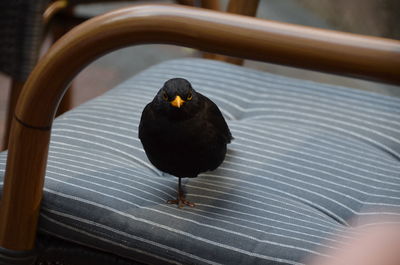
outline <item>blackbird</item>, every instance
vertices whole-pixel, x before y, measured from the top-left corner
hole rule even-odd
[[[227,149],[227,145],[233,138],[226,122],[216,104],[205,96],[195,91],[187,80],[182,78],[174,78],[165,82],[152,101],[143,109],[139,127],[139,136],[146,154],[151,163],[157,168],[162,171],[178,177],[178,192],[176,200],[167,200],[171,204],[177,204],[180,209],[184,204],[193,208],[194,204],[186,200],[181,185],[181,178],[195,178],[199,173],[215,169],[223,162]]]

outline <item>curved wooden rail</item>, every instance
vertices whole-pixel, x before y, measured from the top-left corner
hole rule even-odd
[[[43,15],[43,23],[47,26],[50,21],[56,14],[65,9],[68,7],[68,1],[66,0],[59,0],[52,2],[46,9]]]
[[[125,46],[148,43],[156,43],[173,44],[195,48],[210,52],[295,66],[400,84],[400,41],[361,36],[280,23],[206,10],[172,5],[146,5],[122,9],[92,19],[75,28],[56,43],[35,68],[24,87],[18,102],[12,127],[2,203],[0,211],[0,247],[16,250],[28,250],[33,247],[43,185],[51,127],[57,107],[69,83],[78,72],[88,64],[103,54]]]

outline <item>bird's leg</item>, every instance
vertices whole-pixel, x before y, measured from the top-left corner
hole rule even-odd
[[[185,207],[183,206],[186,205],[190,207],[194,207],[195,205],[195,204],[190,202],[187,200],[186,199],[183,191],[181,185],[181,179],[179,176],[178,189],[178,195],[176,200],[168,200],[167,203],[170,204],[177,204],[179,208]]]

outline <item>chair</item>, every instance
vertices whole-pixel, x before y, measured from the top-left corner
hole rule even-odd
[[[115,49],[140,43],[161,43],[187,46],[208,52],[282,64],[396,84],[400,84],[400,42],[396,41],[298,26],[194,8],[166,5],[144,5],[114,11],[87,21],[74,29],[57,42],[35,68],[24,87],[15,111],[8,151],[0,154],[0,172],[5,172],[0,218],[0,264],[20,264],[32,262],[39,255],[39,260],[67,262],[71,264],[241,264],[303,264],[308,256],[329,256],[329,249],[346,237],[340,233],[356,224],[371,225],[377,222],[399,222],[400,208],[400,137],[399,99],[344,87],[312,82],[261,72],[222,62],[202,59],[183,59],[168,61],[150,68],[101,96],[53,120],[59,102],[68,84],[79,71],[96,58]],[[176,178],[158,172],[148,161],[137,138],[137,125],[142,109],[166,79],[178,76],[187,78],[197,90],[207,95],[219,105],[229,124],[235,139],[230,146],[225,162],[215,171],[206,173],[186,183],[188,199],[197,203],[196,208],[180,209],[164,203],[175,196]]]

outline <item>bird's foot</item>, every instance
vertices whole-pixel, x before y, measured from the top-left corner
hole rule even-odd
[[[178,204],[176,205],[180,208],[182,208],[186,205],[190,207],[195,207],[195,204],[188,201],[188,199],[187,201],[183,195],[181,195],[175,200],[168,200],[167,203],[170,204]]]

